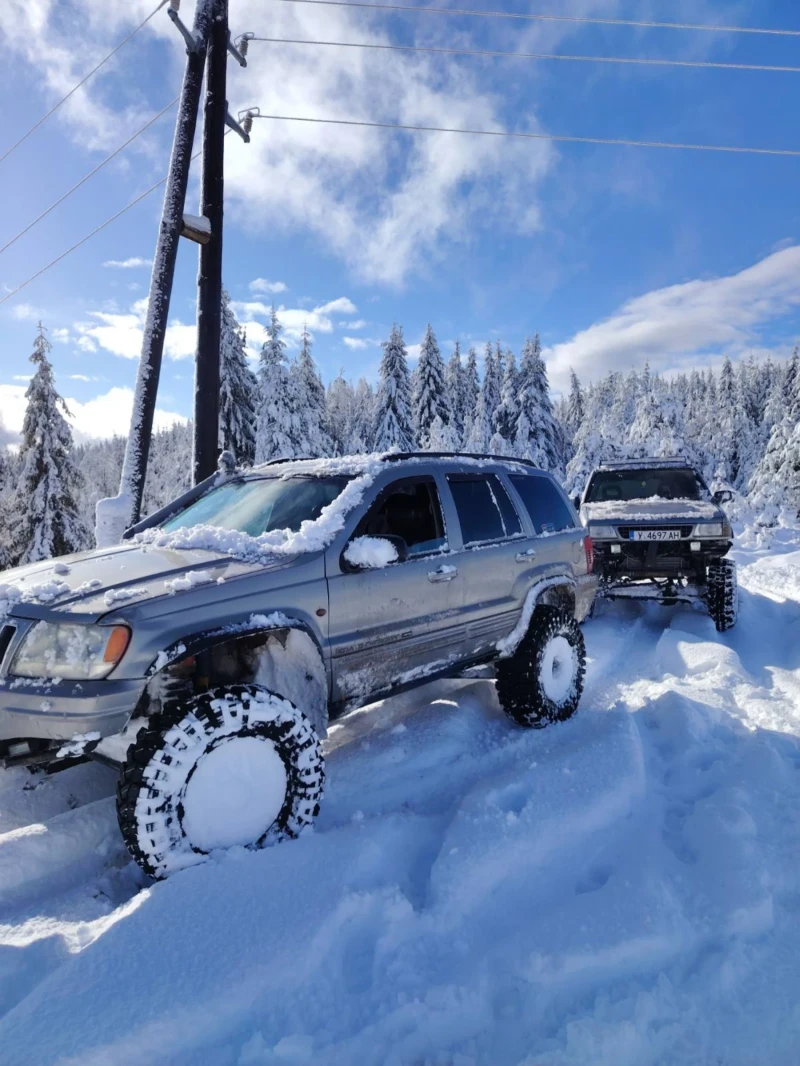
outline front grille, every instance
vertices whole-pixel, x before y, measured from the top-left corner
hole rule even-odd
[[[3,661],[16,631],[16,627],[7,623],[0,630],[0,669],[2,669]]]
[[[690,538],[694,527],[691,525],[658,525],[650,524],[646,526],[638,524],[636,525],[622,525],[618,527],[620,537],[625,540],[629,540],[631,532],[635,530],[640,530],[655,529],[671,531],[679,530],[681,538]],[[642,542],[646,544],[651,542]]]

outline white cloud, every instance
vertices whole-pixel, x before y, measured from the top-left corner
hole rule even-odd
[[[130,420],[133,398],[133,389],[117,387],[84,403],[66,397],[76,441],[105,438],[115,435],[126,435]],[[11,444],[18,443],[25,412],[25,387],[13,385],[0,385],[0,421],[5,425]],[[186,418],[180,414],[156,408],[153,426],[158,430],[168,428],[177,422],[187,422]]]
[[[421,343],[417,343],[415,344],[411,344],[406,346],[407,355],[409,360],[413,361],[419,359],[421,352]]]
[[[49,333],[52,341],[62,344],[69,344],[71,341],[71,336],[69,330],[66,328],[55,328]]]
[[[352,321],[341,323],[341,328],[352,330],[359,330],[365,328],[368,323],[362,319],[358,319]]]
[[[13,318],[19,321],[25,321],[38,322],[45,316],[42,310],[28,303],[24,302],[12,306],[10,313]]]
[[[132,257],[122,260],[106,260],[102,265],[107,268],[129,269],[144,268],[148,268],[152,266],[152,259],[140,257]]]
[[[570,367],[587,380],[597,378],[609,370],[627,370],[649,361],[652,369],[667,372],[695,366],[700,353],[721,352],[734,356],[761,344],[758,330],[800,307],[800,244],[776,252],[738,273],[716,278],[690,281],[656,290],[628,301],[612,316],[577,333],[572,339],[544,351],[551,383],[560,388],[566,387]]]
[[[100,347],[122,358],[138,359],[141,352],[142,335],[148,300],[144,299],[135,302],[127,313],[114,313],[98,311],[90,312],[89,316],[92,321],[75,323],[73,328],[78,335],[77,344],[83,351],[96,352]],[[169,359],[181,359],[195,354],[196,327],[175,320],[168,326],[165,341],[165,353]]]
[[[96,376],[89,376],[84,374],[76,373],[68,375],[69,380],[73,380],[85,382],[97,382],[104,379]]]
[[[344,345],[353,350],[361,350],[370,347],[370,343],[367,339],[347,336],[342,337]]]
[[[16,374],[12,376],[12,380],[18,381],[22,381],[26,382],[30,381],[32,374]]]
[[[277,294],[287,291],[287,287],[285,283],[280,281],[274,282],[269,281],[263,278],[257,278],[249,283],[250,290],[255,293],[272,294]]]
[[[316,333],[332,333],[335,327],[334,318],[340,315],[357,313],[357,308],[348,297],[340,297],[311,309],[305,308],[288,308],[281,306],[276,309],[278,319],[284,330],[283,338],[290,347],[299,346],[303,330],[307,329],[312,336]],[[263,322],[269,322],[273,308],[260,301],[232,301],[231,306],[242,324],[246,326],[248,345],[262,345],[266,337]]]

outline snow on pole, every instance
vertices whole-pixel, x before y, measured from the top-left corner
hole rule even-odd
[[[212,0],[197,0],[192,35],[196,48],[187,48],[187,58],[151,279],[148,308],[142,340],[142,349],[136,382],[130,428],[118,496],[97,501],[96,509],[96,540],[99,548],[118,543],[125,529],[137,521],[140,514],[171,295],[202,84],[207,36]]]

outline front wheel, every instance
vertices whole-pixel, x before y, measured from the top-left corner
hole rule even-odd
[[[555,606],[540,605],[535,610],[528,630],[513,655],[497,663],[497,692],[500,703],[506,713],[519,724],[528,727],[541,728],[552,722],[566,720],[574,714],[581,697],[585,667],[585,646],[582,631],[573,617]]]
[[[255,848],[296,836],[304,826],[311,824],[318,813],[324,778],[324,763],[319,739],[308,719],[288,700],[256,685],[232,685],[203,693],[179,702],[153,717],[128,750],[117,791],[117,817],[127,848],[145,872],[156,878],[202,861],[209,852],[238,845]]]
[[[738,588],[735,561],[723,557],[709,563],[707,571],[707,601],[708,611],[718,632],[723,632],[732,628],[736,624],[738,613]]]

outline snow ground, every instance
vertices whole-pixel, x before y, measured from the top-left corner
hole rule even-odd
[[[234,851],[151,886],[127,860],[114,822],[112,772],[98,766],[82,766],[47,779],[11,771],[0,777],[0,1053],[4,1066],[168,1064],[172,1066],[484,1066],[741,1066],[797,1064],[800,1044],[800,544],[787,533],[770,551],[740,550],[740,626],[721,637],[698,611],[634,603],[603,605],[585,628],[590,661],[583,704],[573,721],[539,732],[523,731],[504,720],[488,680],[439,683],[351,715],[331,729],[326,800],[316,830],[298,841],[258,853]]]

